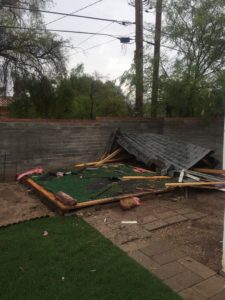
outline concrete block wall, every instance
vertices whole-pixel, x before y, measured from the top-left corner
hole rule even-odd
[[[103,152],[110,135],[115,128],[119,128],[127,132],[148,132],[171,135],[208,148],[216,149],[216,156],[222,162],[223,142],[223,121],[218,119],[208,123],[205,123],[197,119],[154,119],[132,118],[99,118],[95,121],[81,121],[27,120],[15,120],[11,119],[7,120],[0,120],[0,181],[9,180],[14,179],[16,174],[30,168],[40,165],[47,169],[52,169],[62,167],[70,167],[75,163],[91,161],[99,158]]]
[[[103,118],[96,121],[55,121],[15,120],[0,120],[0,181],[9,180],[14,179],[16,174],[33,167],[40,165],[47,169],[66,167],[70,167],[76,163],[97,160],[104,151],[107,142],[114,129],[119,127],[123,130],[130,132],[149,132],[162,133],[162,120],[151,121],[144,119],[135,119],[131,118],[119,119],[120,118],[108,119]]]

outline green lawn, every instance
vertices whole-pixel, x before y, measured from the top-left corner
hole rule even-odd
[[[31,300],[35,299],[40,300],[68,300],[72,299],[83,300],[104,299],[113,300],[124,299],[175,300],[181,299],[159,280],[146,270],[131,259],[124,253],[87,224],[80,219],[73,217],[63,218],[57,217],[32,221],[0,229],[0,300]],[[42,234],[46,229],[49,234],[46,238]]]

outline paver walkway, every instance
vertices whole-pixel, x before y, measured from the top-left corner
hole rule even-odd
[[[115,207],[104,212],[89,213],[82,215],[87,222],[94,226],[103,234],[131,256],[135,260],[157,276],[185,299],[188,300],[203,300],[207,299],[214,300],[225,300],[225,279],[209,268],[190,257],[177,246],[165,240],[161,237],[156,241],[150,239],[152,232],[166,226],[172,226],[178,223],[207,217],[207,215],[194,210],[180,203],[163,203],[163,205],[154,205],[154,210],[149,207],[154,203],[161,203],[157,200],[150,200],[148,209],[144,206],[139,208],[134,211],[124,212],[119,207]],[[123,224],[122,221],[137,221],[137,224]]]
[[[173,245],[165,241],[151,242],[148,246],[137,249],[133,251],[128,251],[128,254],[135,260],[157,276],[185,299],[190,300],[201,300],[205,299],[216,300],[225,300],[225,279],[217,274],[212,270],[190,257],[186,256],[186,254],[178,249]]]

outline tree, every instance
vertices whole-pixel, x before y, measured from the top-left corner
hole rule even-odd
[[[79,65],[74,69],[73,69],[70,75],[57,80],[50,79],[45,76],[41,78],[28,78],[18,79],[15,81],[14,92],[14,102],[11,108],[12,114],[13,116],[26,118],[50,118],[65,119],[80,118],[93,119],[97,116],[120,116],[127,115],[129,111],[123,94],[120,87],[116,86],[114,82],[110,81],[103,82],[98,75],[92,76],[84,73],[83,65]]]
[[[218,106],[219,104],[221,115],[224,111],[224,99],[220,92],[223,86],[219,86],[218,75],[220,72],[220,76],[224,77],[225,61],[225,0],[194,0],[190,1],[180,0],[168,0],[165,6],[166,12],[165,25],[163,29],[164,38],[177,50],[172,70],[167,78],[161,76],[161,93],[164,104],[165,112],[168,115],[195,116],[203,116],[218,115]]]
[[[16,9],[3,6],[8,5],[27,7],[31,7],[36,9],[44,7],[48,1],[44,1],[30,0],[23,2],[15,0],[0,0],[0,15],[1,21],[0,36],[1,41],[0,50],[0,73],[1,89],[3,94],[6,94],[8,89],[16,79],[26,77],[32,75],[40,78],[44,75],[49,75],[57,73],[62,73],[65,69],[65,59],[63,53],[63,49],[64,41],[60,38],[44,29],[45,29],[41,13],[35,12],[26,12],[20,9]],[[33,29],[24,30],[18,29],[21,27],[31,28]]]
[[[71,73],[69,80],[74,91],[73,108],[73,117],[78,118],[94,118],[97,116],[122,116],[128,114],[128,109],[125,97],[122,92],[122,91],[113,81],[109,81],[103,82],[98,74],[95,74],[95,76],[87,75],[84,71],[83,65],[78,65]]]
[[[180,0],[169,0],[167,4],[167,12],[166,25],[164,31],[168,39],[178,50],[178,56],[176,62],[177,68],[182,69],[182,74],[186,74],[187,77],[196,80],[207,77],[209,77],[220,70],[225,67],[225,0],[194,0],[190,1]]]
[[[14,101],[11,106],[12,115],[15,117],[30,118],[55,118],[57,115],[57,111],[59,107],[57,100],[56,93],[56,89],[54,85],[54,81],[47,78],[48,77],[42,77],[40,80],[34,77],[30,79],[25,78],[15,81],[14,90]]]

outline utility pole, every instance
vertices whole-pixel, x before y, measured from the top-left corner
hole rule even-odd
[[[157,0],[156,7],[155,31],[155,45],[154,50],[153,71],[153,77],[152,88],[151,109],[151,116],[153,117],[157,117],[158,104],[158,100],[159,80],[159,75],[160,55],[161,34],[162,16],[162,1],[164,0]]]
[[[143,5],[142,0],[135,0],[135,11],[136,31],[136,44],[135,59],[136,79],[136,108],[135,110],[137,115],[142,115],[143,111]]]

